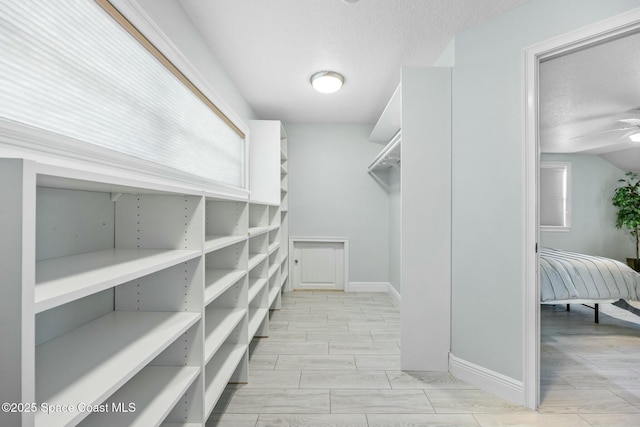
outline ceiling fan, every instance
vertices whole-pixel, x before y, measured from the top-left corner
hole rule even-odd
[[[577,136],[568,138],[571,140],[596,137],[602,135],[617,132],[628,132],[625,134],[620,136],[621,139],[628,137],[635,142],[640,142],[640,107],[639,107],[629,110],[624,113],[625,118],[617,119],[617,122],[621,123],[621,127]],[[638,117],[628,117],[634,115]]]

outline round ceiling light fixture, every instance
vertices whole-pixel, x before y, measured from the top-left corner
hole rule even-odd
[[[628,137],[634,142],[640,142],[640,133],[636,133],[631,135]]]
[[[342,86],[344,82],[344,77],[340,74],[336,72],[332,71],[321,71],[313,74],[310,78],[311,85],[319,92],[324,93],[333,93],[339,90]]]

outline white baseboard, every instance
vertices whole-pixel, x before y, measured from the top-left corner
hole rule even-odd
[[[350,292],[387,292],[390,285],[388,282],[350,282],[345,290],[345,291]]]
[[[451,374],[460,379],[512,402],[521,405],[525,405],[525,395],[523,382],[515,380],[502,374],[495,372],[457,357],[449,352],[449,370]]]
[[[399,306],[401,302],[401,294],[390,284],[388,284],[388,288],[387,291],[390,297],[392,298],[393,302]]]

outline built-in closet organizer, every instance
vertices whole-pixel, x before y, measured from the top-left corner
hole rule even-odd
[[[250,122],[250,159],[256,159],[250,163],[250,224],[255,229],[250,229],[250,242],[255,240],[252,247],[256,249],[251,253],[262,256],[254,258],[256,271],[249,275],[255,280],[256,292],[266,280],[266,307],[259,298],[254,305],[258,318],[262,318],[263,308],[270,310],[280,309],[282,291],[287,290],[288,278],[288,234],[287,135],[280,121],[269,120],[255,120]],[[260,324],[255,320],[256,336],[266,336],[268,332],[268,325]],[[262,265],[262,258],[266,253],[266,260]]]
[[[0,309],[5,350],[0,363],[5,400],[34,404],[21,415],[16,413],[10,425],[60,426],[64,425],[101,426],[165,425],[202,426],[229,380],[247,382],[248,365],[248,200],[233,200],[189,188],[171,187],[17,159],[0,159],[0,196],[3,201],[0,248],[4,281],[0,291]]]
[[[390,283],[401,299],[401,366],[402,370],[447,371],[450,346],[451,238],[451,69],[443,67],[406,67],[401,70],[401,82],[371,133],[370,140],[385,145],[377,157],[369,164],[368,171],[387,191],[390,197],[389,228],[389,261]],[[425,332],[420,334],[414,333],[417,327]]]

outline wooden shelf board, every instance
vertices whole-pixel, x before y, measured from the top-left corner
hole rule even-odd
[[[106,402],[109,412],[99,413],[93,413],[82,422],[83,427],[116,426],[144,427],[156,425],[163,421],[201,372],[200,367],[188,366],[177,367],[171,366],[147,366],[111,396]],[[135,411],[126,413],[116,412],[113,405],[124,404],[126,408],[130,401],[135,404]]]
[[[246,240],[246,236],[227,236],[207,235],[205,239],[205,243],[204,247],[205,253],[208,253],[216,250],[221,249]]]
[[[207,313],[206,318],[207,326],[210,324],[216,325],[210,330],[207,329],[205,340],[205,362],[208,362],[223,344],[234,329],[246,315],[247,310],[238,308],[234,309],[216,308],[211,314]]]
[[[277,263],[273,265],[269,268],[269,270],[268,275],[269,279],[280,270],[280,265],[281,264]]]
[[[224,344],[220,349],[218,353],[220,358],[214,357],[205,367],[205,373],[210,372],[215,372],[211,379],[206,374],[207,382],[205,386],[205,405],[207,405],[205,413],[205,419],[208,418],[238,365],[247,350],[247,345],[231,344]],[[218,366],[213,365],[218,364]]]
[[[257,254],[249,254],[248,269],[249,270],[251,270],[255,267],[261,262],[266,259],[267,255],[268,254],[261,253]]]
[[[250,304],[264,287],[268,283],[267,279],[261,278],[250,278],[249,283],[248,300]]]
[[[268,253],[270,254],[272,253],[280,247],[280,242],[275,242],[270,245],[269,245],[268,249]]]
[[[256,226],[254,227],[250,227],[248,233],[249,236],[252,237],[263,234],[269,231],[269,227],[267,226]]]
[[[271,289],[270,288],[269,295],[269,301],[268,306],[271,307],[276,299],[281,290],[281,286],[278,286]]]
[[[286,271],[282,273],[281,278],[281,284],[283,284],[288,278],[288,271],[287,273]]]
[[[205,280],[204,305],[206,306],[218,297],[241,279],[247,274],[247,270],[233,270],[211,269],[207,269],[205,272]]]
[[[52,404],[65,404],[81,402],[89,404],[98,404],[128,381],[147,364],[201,318],[200,313],[191,313],[116,311],[107,314],[70,332],[36,347],[35,367],[36,401]],[[59,412],[47,415],[39,411],[36,415],[36,424],[44,426],[69,424],[79,421],[85,414],[76,412],[70,413]]]
[[[255,335],[262,322],[268,314],[268,308],[259,308],[251,309],[250,307],[249,324],[249,338],[253,338]]]
[[[40,261],[36,262],[35,312],[40,312],[75,300],[181,263],[200,256],[202,251],[194,250],[123,249],[109,249]]]

